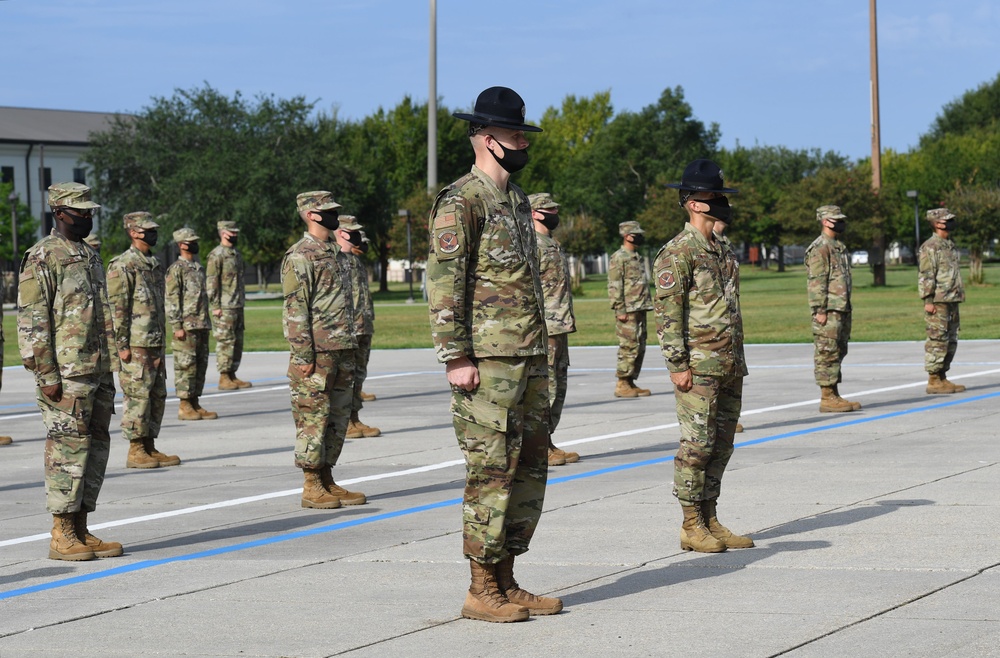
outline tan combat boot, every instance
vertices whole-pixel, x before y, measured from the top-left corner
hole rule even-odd
[[[371,394],[367,393],[362,390],[359,395],[360,399],[365,402],[375,401],[377,398],[375,394]]]
[[[203,420],[201,416],[188,399],[181,399],[179,404],[178,419],[182,421],[198,421]]]
[[[346,431],[345,438],[350,439],[363,438],[364,435],[363,430],[358,423],[351,419],[349,423]]]
[[[200,404],[198,398],[192,398],[192,407],[196,410],[202,420],[214,420],[218,418],[218,414],[215,412],[209,411],[203,408]]]
[[[146,448],[142,439],[133,439],[130,443],[126,464],[126,468],[139,468],[143,469],[156,468],[160,466],[159,461],[147,453]]]
[[[482,564],[470,559],[471,577],[471,584],[461,611],[462,616],[469,619],[500,623],[523,621],[529,619],[529,611],[524,607],[511,603],[499,589],[496,578],[496,565]]]
[[[614,392],[614,396],[620,398],[633,398],[638,397],[638,393],[636,391],[629,383],[628,378],[619,378]]]
[[[819,411],[824,413],[829,412],[837,413],[842,412],[853,412],[855,410],[852,404],[841,398],[836,395],[832,386],[821,386],[821,397]]]
[[[702,516],[711,535],[724,543],[727,549],[731,548],[738,549],[755,547],[754,543],[749,536],[744,536],[736,535],[718,521],[716,509],[717,507],[717,499],[701,501]]]
[[[225,373],[220,373],[220,375],[218,388],[221,390],[236,390],[240,387],[233,379],[230,373]]]
[[[303,508],[326,509],[335,509],[341,507],[341,502],[339,498],[328,491],[325,487],[323,483],[320,469],[303,469],[304,475],[304,481],[303,492],[301,498],[301,505]]]
[[[163,467],[176,466],[181,464],[181,459],[176,455],[167,455],[157,450],[155,446],[155,438],[145,438],[143,441],[147,453],[152,457],[157,460],[159,466]]]
[[[0,445],[10,445],[13,441],[11,437],[7,436],[0,436]]]
[[[76,513],[74,526],[78,540],[91,549],[97,558],[117,557],[123,555],[123,548],[121,544],[117,542],[106,542],[96,537],[89,532],[87,522],[87,518],[88,512],[82,510]]]
[[[324,487],[328,492],[339,499],[342,505],[364,505],[367,501],[365,494],[358,492],[351,492],[341,487],[334,482],[331,465],[328,465],[320,470],[321,480]]]
[[[683,550],[712,553],[722,552],[726,551],[726,544],[711,534],[705,524],[703,519],[700,504],[690,505],[682,505],[684,517],[680,534],[680,545]]]
[[[236,384],[237,388],[242,389],[251,388],[253,383],[239,379],[236,375],[234,370],[230,375],[232,382]]]
[[[549,451],[550,465],[553,453],[564,460],[566,464],[578,462],[580,458],[579,454],[575,452],[568,452],[557,448],[550,440],[549,447]]]
[[[562,466],[567,463],[565,458],[554,449],[551,446],[548,450],[548,466]]]
[[[70,513],[53,514],[53,527],[51,531],[52,538],[50,543],[49,558],[55,560],[78,561],[92,560],[96,557],[94,551],[88,546],[82,543],[77,536],[74,521],[75,514]]]
[[[513,575],[514,555],[509,555],[505,559],[496,564],[495,573],[498,587],[510,603],[527,608],[529,615],[549,615],[559,613],[563,608],[563,603],[559,598],[538,596],[520,588]]]
[[[931,394],[953,394],[959,392],[965,391],[966,387],[962,385],[957,385],[947,380],[945,373],[930,373],[928,383],[926,389],[926,393]]]
[[[839,385],[835,384],[833,387],[834,393],[837,397],[843,400],[852,406],[854,411],[857,411],[862,409],[861,403],[853,401],[847,400],[840,395],[839,390]]]
[[[744,428],[741,423],[736,423],[735,433],[742,433],[744,432]]]
[[[356,411],[351,414],[348,431],[356,434],[360,431],[360,436],[350,436],[347,438],[359,438],[363,437],[368,438],[376,437],[381,435],[380,428],[369,426],[359,420],[359,412]]]
[[[638,387],[635,383],[634,378],[628,378],[628,383],[631,388],[636,392],[636,397],[646,397],[651,395],[651,390]]]

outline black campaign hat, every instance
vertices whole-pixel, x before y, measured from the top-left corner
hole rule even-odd
[[[665,187],[695,192],[699,191],[738,194],[738,190],[731,188],[724,187],[723,172],[716,163],[707,159],[699,159],[690,163],[684,170],[681,183],[670,183]]]
[[[472,114],[454,112],[453,116],[459,119],[488,126],[496,126],[513,130],[518,130],[528,132],[542,132],[541,128],[525,124],[524,120],[526,111],[523,100],[516,92],[509,88],[496,86],[484,90],[478,97]]]

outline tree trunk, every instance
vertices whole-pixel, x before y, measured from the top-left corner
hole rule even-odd
[[[778,272],[784,272],[785,270],[784,245],[778,244]]]
[[[970,283],[979,285],[984,283],[983,261],[982,254],[982,247],[978,246],[970,249]]]
[[[379,255],[380,273],[379,288],[379,292],[388,292],[388,285],[387,276],[389,253],[388,245],[384,242],[380,245]]]
[[[873,274],[873,285],[876,287],[882,287],[886,286],[886,272],[884,255],[885,253],[885,247],[884,243],[885,239],[883,231],[880,228],[876,233],[873,239],[872,247],[869,251],[869,262],[872,268]]]

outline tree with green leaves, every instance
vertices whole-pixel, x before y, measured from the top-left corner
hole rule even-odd
[[[13,190],[13,183],[2,183],[0,187],[0,259],[5,265],[0,271],[17,271],[24,252],[33,245],[36,239],[38,223],[36,219],[31,216],[29,208],[19,199],[16,204],[17,222],[18,253],[13,253],[12,227],[11,204],[7,200]]]
[[[969,249],[970,259],[970,284],[984,284],[983,263],[983,252],[990,248],[1000,235],[1000,189],[995,185],[977,185],[958,188],[946,196],[944,201],[947,208],[956,215],[957,225],[952,237],[958,245]]]

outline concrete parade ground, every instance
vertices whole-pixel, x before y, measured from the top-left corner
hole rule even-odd
[[[379,397],[362,410],[360,419],[383,430],[379,438],[348,440],[334,475],[339,484],[367,493],[369,504],[328,511],[300,508],[301,472],[293,467],[286,353],[247,353],[238,375],[255,383],[251,390],[219,393],[213,358],[203,406],[220,414],[220,420],[180,423],[172,388],[157,448],[182,457],[182,466],[149,470],[125,469],[126,445],[113,418],[111,460],[91,531],[126,545],[123,557],[82,562],[47,560],[51,516],[45,512],[42,457],[44,434],[29,373],[7,364],[0,398],[0,433],[14,436],[14,445],[0,447],[0,658],[147,656],[691,656],[1000,656],[1000,341],[961,341],[950,378],[969,390],[953,396],[926,396],[922,343],[856,343],[851,345],[840,393],[865,405],[857,414],[819,414],[810,345],[749,345],[741,433],[724,482],[718,517],[734,531],[750,533],[758,546],[719,554],[686,553],[679,548],[680,508],[670,492],[678,435],[672,390],[658,349],[649,348],[639,385],[652,389],[651,398],[614,399],[615,348],[572,348],[567,406],[554,443],[582,455],[581,462],[551,469],[544,513],[529,552],[517,560],[517,580],[530,591],[563,597],[564,613],[513,624],[488,624],[459,617],[470,575],[461,551],[461,505],[465,468],[452,430],[446,379],[431,350],[375,351],[365,390]]]

